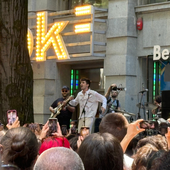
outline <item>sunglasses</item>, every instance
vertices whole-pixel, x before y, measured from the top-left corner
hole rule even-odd
[[[68,90],[62,90],[62,92],[68,92]]]

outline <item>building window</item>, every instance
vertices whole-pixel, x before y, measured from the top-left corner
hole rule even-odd
[[[170,0],[139,0],[138,2],[140,3],[137,5],[143,5],[157,3],[166,2]]]
[[[71,84],[70,88],[71,86],[70,90],[70,94],[72,95],[78,92],[79,86],[79,70],[73,70],[72,68],[71,73]]]
[[[97,7],[103,8],[107,8],[108,6],[108,0],[72,0],[72,4],[71,2],[72,6],[71,7],[72,9],[76,6],[89,4]]]

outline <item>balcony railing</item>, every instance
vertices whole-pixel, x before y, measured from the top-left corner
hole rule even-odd
[[[170,0],[138,0],[138,6],[143,5],[151,4],[158,3],[162,3],[170,1]]]

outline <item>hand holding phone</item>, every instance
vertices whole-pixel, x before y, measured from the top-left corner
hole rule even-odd
[[[61,129],[62,133],[63,136],[64,134],[64,136],[68,134],[67,127],[67,125],[62,125]]]
[[[90,128],[85,126],[82,126],[80,131],[80,135],[84,138],[90,134]]]
[[[20,122],[18,116],[15,121],[14,120],[13,124],[8,124],[5,126],[9,129],[20,127]]]
[[[15,110],[8,110],[7,113],[8,124],[12,125],[15,121],[17,117],[17,111]]]
[[[52,136],[52,132],[53,133],[57,132],[57,125],[58,119],[56,118],[49,118],[49,124],[48,122],[49,130],[49,134],[48,132],[49,136]]]
[[[147,129],[152,129],[157,130],[158,128],[158,123],[155,121],[143,121],[141,122],[140,123],[140,128]]]

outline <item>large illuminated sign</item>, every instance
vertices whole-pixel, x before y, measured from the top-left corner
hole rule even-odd
[[[59,59],[68,59],[69,57],[67,50],[64,43],[61,35],[60,34],[61,31],[65,28],[68,23],[68,21],[56,22],[53,25],[47,33],[47,12],[40,12],[38,13],[37,14],[37,24],[36,43],[36,60],[46,60],[46,51],[50,48],[51,44],[52,44],[55,51],[56,55],[58,58]]]
[[[28,27],[27,39],[27,43],[29,55],[30,57],[33,51],[33,36],[31,31]]]
[[[83,6],[77,7],[75,9],[75,15],[78,16],[92,14],[93,12],[93,6],[89,5],[85,6]]]
[[[35,48],[36,46],[35,56],[37,57],[35,57],[37,61],[45,61],[46,59],[46,53],[51,46],[53,47],[56,55],[58,59],[68,59],[70,58],[66,47],[62,37],[60,34],[62,32],[69,22],[70,21],[62,21],[53,23],[53,25],[47,32],[47,25],[48,21],[47,20],[48,16],[47,12],[38,12],[36,16],[36,43]],[[84,24],[78,24],[74,25],[74,32],[78,34],[80,33],[91,32],[92,30],[92,25],[91,23],[88,23]],[[83,15],[88,15],[92,13],[93,11],[93,7],[91,6],[85,6],[83,7],[79,7],[75,8],[75,14],[76,16]],[[30,30],[28,28],[27,40],[29,55],[31,56],[33,49],[33,36]]]
[[[74,28],[75,33],[83,33],[93,31],[91,30],[92,28],[91,24],[92,25],[91,23],[86,23],[88,24],[81,24],[75,25],[75,30]]]
[[[162,56],[163,61],[164,60],[167,60],[169,57],[169,50],[168,49],[164,49],[161,54],[161,50],[160,52],[161,49],[159,45],[155,45],[153,51],[153,60],[160,60]]]

